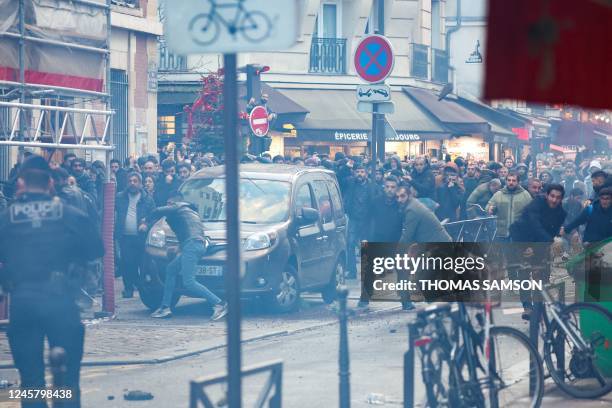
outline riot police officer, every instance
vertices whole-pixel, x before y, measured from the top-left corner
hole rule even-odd
[[[79,379],[84,340],[84,330],[75,300],[78,286],[70,275],[70,270],[81,270],[80,265],[102,256],[104,252],[103,243],[95,225],[84,213],[51,196],[53,184],[49,167],[46,161],[40,156],[31,156],[24,163],[19,173],[17,198],[0,216],[0,261],[3,265],[0,276],[3,289],[11,294],[8,338],[14,362],[19,371],[22,389],[45,389],[45,369],[43,354],[45,337],[51,347],[62,347],[66,353],[64,382],[65,390],[73,397],[62,402],[64,407],[80,407]],[[45,400],[21,399],[23,407],[47,407]]]

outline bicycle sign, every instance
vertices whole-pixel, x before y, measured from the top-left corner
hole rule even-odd
[[[183,0],[175,3],[166,9],[165,31],[168,47],[174,52],[180,54],[219,52],[229,53],[245,51],[272,51],[291,47],[297,39],[297,11],[296,0]]]

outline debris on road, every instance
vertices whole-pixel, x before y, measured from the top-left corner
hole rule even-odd
[[[152,394],[148,392],[137,390],[132,390],[134,391],[129,391],[124,394],[124,399],[130,401],[138,401],[151,400],[154,398]]]
[[[386,399],[384,395],[379,393],[371,393],[367,395],[367,399],[366,400],[368,404],[373,405],[385,405],[386,401]]]

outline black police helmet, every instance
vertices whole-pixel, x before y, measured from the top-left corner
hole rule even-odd
[[[38,171],[43,172],[50,173],[51,169],[48,163],[42,156],[36,155],[31,155],[24,161],[20,169],[20,177],[27,172],[32,171]]]

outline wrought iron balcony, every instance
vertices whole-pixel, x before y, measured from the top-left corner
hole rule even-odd
[[[159,63],[158,72],[184,72],[188,71],[187,66],[187,56],[180,56],[169,52],[168,49],[163,41],[159,41]]]
[[[432,73],[432,81],[446,84],[448,82],[449,66],[449,59],[447,51],[432,48],[432,58],[433,62]]]
[[[311,45],[309,72],[313,73],[332,74],[346,74],[346,39],[340,38],[323,38],[313,37]]]
[[[413,43],[411,45],[411,76],[422,79],[429,79],[428,55],[428,51],[429,47],[425,45]]]

